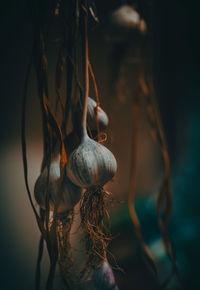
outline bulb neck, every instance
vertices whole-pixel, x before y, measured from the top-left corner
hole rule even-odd
[[[87,139],[89,138],[86,127],[85,125],[82,125],[80,135],[81,139],[81,143],[82,143]]]

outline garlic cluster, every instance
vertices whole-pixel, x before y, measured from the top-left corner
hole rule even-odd
[[[50,165],[49,172],[49,185],[48,189],[49,193],[49,204],[50,210],[53,210],[55,205],[56,199],[58,195],[60,190],[62,191],[62,196],[57,212],[60,213],[72,209],[79,201],[81,197],[81,188],[72,183],[67,176],[65,176],[61,185],[60,184],[60,157],[53,159]],[[40,207],[44,209],[46,208],[46,198],[47,188],[48,174],[48,170],[46,166],[38,178],[35,184],[34,191],[35,198]]]

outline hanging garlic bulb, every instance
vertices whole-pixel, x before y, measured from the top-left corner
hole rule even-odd
[[[114,275],[111,267],[107,261],[104,261],[104,262],[101,266],[96,268],[94,271],[92,278],[92,282],[95,288],[95,289],[102,290],[110,289],[117,290],[119,289],[117,285],[116,284]]]
[[[60,213],[72,209],[79,201],[81,197],[81,189],[72,183],[66,175],[63,180],[62,187],[61,185],[62,196],[57,212]],[[57,157],[51,162],[49,172],[49,202],[50,210],[53,210],[55,205],[56,199],[59,193],[60,187],[60,157]],[[34,191],[35,198],[40,207],[44,209],[46,208],[46,195],[47,185],[48,171],[47,166],[38,178],[35,184]]]
[[[80,205],[81,226],[84,230],[85,234],[85,245],[87,257],[87,261],[85,261],[85,265],[80,274],[82,279],[87,269],[100,264],[100,261],[105,258],[108,241],[107,235],[104,232],[104,227],[103,218],[108,216],[105,203],[107,192],[103,189],[103,185],[112,179],[117,169],[117,163],[113,154],[104,146],[88,137],[87,128],[88,105],[89,85],[89,69],[87,25],[88,25],[87,13],[85,13],[83,17],[84,28],[83,41],[83,49],[84,55],[83,59],[84,73],[84,89],[83,108],[81,116],[82,118],[77,125],[79,129],[81,142],[78,146],[70,155],[66,167],[67,177],[75,184],[86,189],[81,200]]]
[[[111,267],[107,261],[104,261],[102,265],[94,268],[92,271],[93,272],[90,279],[87,281],[83,283],[81,283],[79,288],[81,289],[94,290],[117,290],[119,289],[117,285],[116,284],[114,275]]]
[[[123,5],[112,13],[111,18],[111,20],[114,25],[130,29],[137,29],[141,31],[139,32],[145,32],[146,28],[146,25],[144,28],[144,20],[141,19],[139,13],[132,7],[128,5]]]
[[[81,142],[79,146],[72,152],[70,156],[66,167],[68,176],[71,181],[75,184],[81,187],[86,188],[94,188],[101,187],[110,180],[112,179],[116,172],[117,168],[117,163],[115,158],[111,151],[110,151],[104,146],[93,140],[88,136],[87,129],[87,122],[88,112],[88,108],[93,107],[91,98],[89,102],[89,71],[88,48],[87,25],[87,16],[84,17],[85,31],[84,49],[85,55],[84,64],[85,68],[84,77],[85,77],[84,82],[85,82],[83,104],[83,109],[81,112],[82,121],[78,124],[80,128]],[[93,119],[94,124],[96,120]]]
[[[67,165],[67,174],[70,180],[75,184],[81,187],[88,188],[98,186],[102,186],[110,180],[112,179],[115,174],[117,169],[117,165],[116,160],[114,156],[111,151],[110,151],[104,146],[95,141],[88,137],[87,133],[85,133],[78,148],[73,151],[69,158]]]
[[[95,132],[97,135],[97,126],[96,121],[98,122],[99,130],[101,131],[105,130],[108,125],[109,122],[107,114],[102,110],[92,98],[88,97],[87,118],[87,124],[89,128],[92,132],[92,134],[95,139]],[[66,152],[67,152],[67,155],[70,155],[75,148],[77,148],[81,141],[80,136],[80,126],[82,115],[82,108],[81,110],[79,103],[73,114],[73,118],[74,130],[66,136],[65,140],[64,140]],[[96,118],[96,109],[97,111],[97,121]]]
[[[147,29],[146,24],[146,22],[141,18],[139,13],[134,9],[134,7],[127,5],[122,5],[122,6],[113,11],[108,20],[106,32],[106,38],[108,41],[119,42],[117,43],[122,42],[120,43],[126,42],[130,40],[130,33],[133,37],[133,34],[139,33],[141,35],[145,34]]]
[[[96,117],[96,112],[95,112],[97,109],[97,120],[100,131],[102,131],[106,129],[108,125],[109,122],[107,114],[106,114],[100,106],[97,106],[97,103],[92,98],[88,97],[87,116],[87,124],[91,131],[97,130]],[[80,124],[80,123],[82,116],[82,110],[79,105],[78,105],[73,115],[73,123],[76,124]]]

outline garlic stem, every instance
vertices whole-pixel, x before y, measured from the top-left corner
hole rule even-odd
[[[85,4],[83,9],[84,9],[84,50],[84,64],[85,68],[84,77],[84,101],[83,108],[82,127],[82,137],[83,139],[86,135],[87,137],[87,128],[86,130],[87,122],[87,108],[88,104],[89,86],[89,74],[88,70],[89,66],[88,53],[88,16],[87,11],[88,1],[86,0],[84,2]]]

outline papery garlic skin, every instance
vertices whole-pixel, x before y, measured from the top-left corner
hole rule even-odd
[[[72,209],[79,201],[81,197],[81,188],[72,183],[66,175],[63,180],[62,186],[61,189],[62,192],[62,196],[57,212],[64,212],[64,211]],[[49,177],[49,202],[50,210],[53,210],[55,205],[56,199],[59,193],[60,187],[60,166],[59,162],[56,160],[50,164]],[[34,191],[35,198],[40,207],[44,209],[46,208],[46,193],[47,185],[48,171],[47,167],[46,167],[38,178],[35,184]]]
[[[87,136],[85,136],[82,141],[78,148],[73,151],[69,158],[66,169],[67,169],[67,174],[70,180],[75,184],[79,186],[84,188],[88,188],[96,186],[102,186],[110,180],[112,179],[116,172],[117,168],[117,163],[115,158],[111,151],[106,148],[106,147],[91,139]]]

